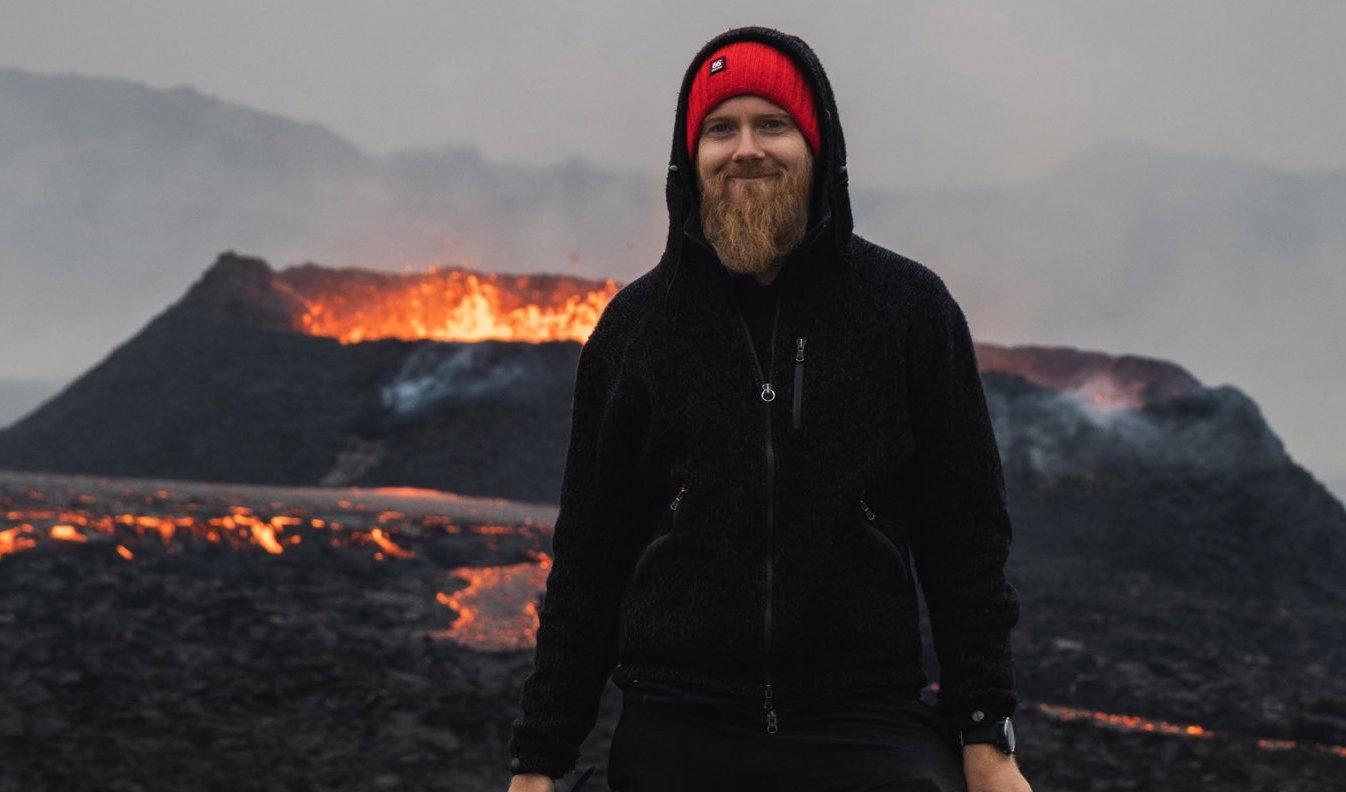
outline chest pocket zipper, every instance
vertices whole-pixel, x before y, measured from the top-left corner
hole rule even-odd
[[[665,515],[670,523],[667,530],[663,532],[647,543],[634,564],[627,584],[634,580],[641,567],[651,554],[654,549],[672,536],[676,529],[678,511],[688,486],[684,483],[680,487],[676,495],[667,507],[669,514]]]
[[[801,427],[802,415],[803,369],[806,338],[799,336],[796,340],[796,348],[792,411],[792,423],[794,428]]]
[[[905,548],[907,544],[904,531],[902,535],[902,543],[905,547],[900,547],[886,534],[874,524],[877,516],[861,498],[859,504],[862,511],[862,516],[860,522],[863,528],[869,532],[882,543],[892,553],[899,564],[904,579],[908,584],[913,583],[910,568],[910,559]]]

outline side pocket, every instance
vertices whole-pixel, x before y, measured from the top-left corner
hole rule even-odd
[[[641,568],[656,549],[675,534],[677,523],[677,515],[688,486],[684,482],[662,516],[669,526],[648,542],[642,550],[634,564],[627,582],[628,587],[635,580]]]
[[[900,569],[903,579],[909,584],[913,583],[910,567],[909,542],[904,529],[898,528],[899,539],[895,541],[876,525],[877,516],[870,508],[862,498],[859,503],[861,509],[860,522],[864,529],[881,542],[893,556]]]

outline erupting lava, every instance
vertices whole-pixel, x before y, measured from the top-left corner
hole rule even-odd
[[[468,342],[488,340],[537,342],[564,340],[586,341],[608,301],[620,288],[615,280],[585,280],[559,275],[511,275],[437,266],[421,272],[398,274],[356,268],[334,269],[308,263],[276,272],[275,284],[289,294],[299,312],[294,329],[312,335],[333,337],[345,344],[387,338]],[[978,341],[977,354],[981,370],[1011,373],[1104,410],[1133,408],[1199,388],[1201,383],[1181,368],[1162,361],[1127,355],[1117,356],[1062,347],[1023,345],[1008,347]]]
[[[554,274],[504,274],[452,266],[432,266],[417,272],[394,273],[355,267],[334,268],[310,262],[273,270],[265,261],[228,252],[222,255],[187,297],[192,311],[239,314],[273,326],[313,336],[333,338],[346,345],[383,339],[420,340],[466,343],[488,341],[539,343],[554,341],[586,342],[607,304],[622,286],[612,278],[590,279]],[[1008,346],[977,340],[976,353],[979,370],[1013,375],[1084,403],[1098,411],[1131,410],[1201,389],[1203,384],[1180,366],[1156,358],[1110,354],[1068,347],[1027,344]]]
[[[615,280],[586,281],[564,276],[499,274],[437,267],[419,273],[399,274],[356,269],[334,270],[309,264],[281,271],[276,279],[290,288],[305,306],[296,329],[309,334],[333,337],[345,344],[384,338],[472,341],[493,340],[536,342],[564,340],[586,341],[604,307],[620,287]]]

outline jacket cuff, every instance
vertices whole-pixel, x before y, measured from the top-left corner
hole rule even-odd
[[[556,780],[566,776],[575,766],[575,762],[566,763],[546,756],[529,754],[529,755],[516,755],[512,757],[509,764],[511,775],[516,775],[526,773],[540,773]]]
[[[1017,701],[1013,694],[1001,694],[1003,695],[952,705],[941,705],[942,709],[954,729],[961,731],[987,726],[1003,718],[1011,716],[1016,709]]]

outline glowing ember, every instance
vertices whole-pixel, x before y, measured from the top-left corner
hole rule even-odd
[[[32,533],[33,527],[27,524],[23,524],[0,531],[0,556],[31,549],[36,546],[36,540],[22,534],[27,533]]]
[[[370,533],[371,538],[382,550],[382,555],[390,556],[398,558],[407,558],[414,557],[414,552],[404,550],[396,545],[381,529],[375,528]]]
[[[615,280],[591,281],[550,275],[516,276],[439,267],[421,273],[399,274],[349,269],[338,271],[308,266],[282,270],[277,276],[306,306],[296,329],[309,334],[333,337],[345,344],[383,338],[479,341],[490,339],[521,342],[586,341],[604,307],[619,288]]]
[[[54,539],[65,541],[87,542],[88,538],[72,525],[62,524],[51,526],[50,532],[50,536]]]

